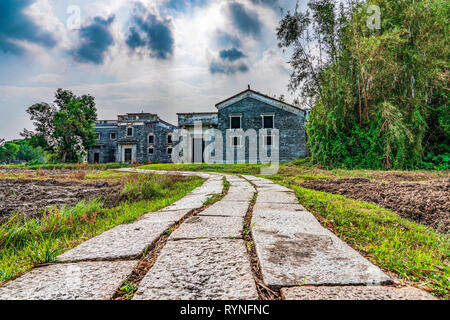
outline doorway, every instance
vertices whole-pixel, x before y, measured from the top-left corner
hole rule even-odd
[[[194,163],[202,163],[204,162],[204,158],[205,142],[202,138],[198,138],[198,139],[193,138],[192,158]]]
[[[98,165],[99,161],[99,156],[100,156],[99,152],[95,152],[94,155],[94,163],[97,163]]]
[[[125,148],[124,151],[124,159],[126,163],[131,163],[132,161],[132,149],[130,148]]]

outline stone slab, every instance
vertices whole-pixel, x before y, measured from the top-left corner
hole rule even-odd
[[[172,226],[172,221],[162,221],[158,222],[150,221],[144,219],[131,224],[126,224],[117,226],[97,236],[82,243],[76,247],[58,256],[58,261],[65,262],[96,260],[104,260],[123,259],[139,257],[144,252],[145,248],[158,238],[164,231]]]
[[[272,226],[272,227],[256,222],[253,229],[253,234],[256,250],[259,257],[263,276],[266,285],[279,287],[284,286],[294,286],[302,284],[321,285],[356,285],[363,284],[372,285],[386,283],[390,283],[390,278],[358,253],[327,230],[320,231],[319,227],[313,226],[310,231],[305,225],[298,228],[298,233],[293,226],[289,232],[285,233]],[[293,224],[293,220],[285,221],[285,225]]]
[[[232,201],[228,202],[225,200],[223,200],[200,212],[199,216],[225,216],[244,217],[248,211],[249,203],[248,201]]]
[[[138,261],[113,261],[107,262],[103,261],[101,262],[87,262],[63,264],[56,264],[34,269],[17,279],[8,283],[0,288],[0,300],[109,300],[115,292],[132,271]]]
[[[290,191],[289,192],[283,191],[279,191],[265,190],[261,188],[257,188],[258,192],[258,198],[260,199],[259,202],[270,203],[284,203],[297,204],[298,200],[294,192]]]
[[[163,249],[154,266],[141,282],[139,288],[134,297],[137,300],[249,300],[258,299],[257,292],[245,246],[242,240],[216,239],[198,239],[192,240],[169,241]]]
[[[312,285],[341,285],[378,284],[390,282],[390,278],[353,249],[343,242],[330,231],[322,227],[312,214],[306,211],[277,213],[273,211],[269,211],[264,208],[265,203],[261,203],[259,196],[253,211],[252,221],[253,227],[252,231],[256,250],[260,261],[262,274],[266,285],[277,287],[294,286],[301,284]]]
[[[161,210],[162,211],[184,210],[187,210],[198,209],[202,207],[204,202],[209,198],[208,194],[200,193],[202,194],[189,194],[187,195],[183,198],[168,206]]]
[[[306,212],[310,214],[302,205],[298,204],[273,203],[268,203],[260,201],[257,201],[252,209],[258,211],[258,215],[266,217],[275,216],[286,213],[293,213]]]
[[[241,190],[243,191],[235,190],[230,190],[227,194],[222,200],[227,201],[246,201],[250,202],[252,199],[254,194],[255,193],[250,190]]]
[[[412,287],[405,287],[401,288],[380,286],[332,286],[334,287],[321,286],[317,287],[303,286],[302,287],[286,288],[281,288],[281,294],[284,300],[437,300],[437,299],[425,291]]]
[[[242,217],[199,216],[190,218],[183,223],[180,228],[174,231],[171,236],[172,240],[181,239],[213,238],[242,238],[243,221]]]
[[[173,210],[167,211],[165,210],[148,213],[139,218],[138,221],[143,220],[155,222],[169,222],[173,224],[178,221],[180,220],[190,212],[191,211],[187,209],[184,209],[180,210]]]

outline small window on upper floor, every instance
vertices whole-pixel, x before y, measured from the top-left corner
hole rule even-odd
[[[148,143],[150,144],[154,144],[154,135],[153,134],[149,134],[148,139]]]
[[[96,139],[99,140],[101,139],[101,134],[102,133],[98,132],[96,134]]]
[[[133,128],[132,127],[128,127],[127,130],[127,136],[129,137],[133,136]]]
[[[241,124],[242,117],[240,116],[230,116],[230,128],[233,129],[241,129],[242,127],[242,122]]]
[[[263,124],[263,129],[273,129],[274,127],[274,115],[264,115],[262,116]]]
[[[148,151],[149,154],[154,154],[154,148],[149,148]]]
[[[117,138],[117,133],[116,132],[112,132],[111,134],[110,132],[110,140],[116,140]]]
[[[172,133],[169,133],[167,137],[167,142],[168,144],[172,144]]]
[[[263,140],[264,146],[265,147],[267,147],[272,146],[273,142],[273,137],[271,135],[267,135],[265,136],[264,137],[264,142]]]

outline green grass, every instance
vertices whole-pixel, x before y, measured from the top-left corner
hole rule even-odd
[[[59,254],[115,226],[132,222],[145,213],[156,211],[173,203],[203,183],[203,179],[195,177],[180,177],[144,174],[138,175],[134,174],[124,186],[121,196],[124,200],[116,207],[106,208],[98,198],[88,202],[82,201],[72,207],[54,208],[48,211],[39,219],[34,219],[19,220],[16,216],[0,227],[0,282],[10,280],[29,270],[35,265],[53,262]]]
[[[301,204],[314,214],[322,224],[330,229],[339,237],[380,267],[395,273],[402,279],[420,284],[433,290],[431,294],[449,299],[449,290],[450,268],[448,262],[450,251],[448,235],[441,234],[421,224],[401,218],[394,212],[365,202],[350,199],[343,196],[303,188],[298,185],[307,180],[349,177],[347,176],[372,178],[374,172],[379,175],[383,171],[357,170],[323,170],[313,166],[306,159],[281,165],[278,174],[264,177],[294,190]],[[171,164],[160,166],[165,170],[208,171],[229,173],[259,175],[260,165],[230,164],[185,164],[177,165]],[[418,172],[394,172],[394,174],[414,175]],[[141,168],[158,169],[159,165],[150,165]],[[448,174],[440,172],[439,177]]]
[[[106,170],[111,169],[126,168],[131,166],[125,163],[114,163],[98,164],[76,163],[71,164],[67,163],[63,163],[53,164],[46,163],[44,164],[29,165],[23,164],[0,165],[0,168],[22,169],[37,170],[39,169],[48,170],[64,169],[71,170],[77,170],[81,169],[86,170]]]

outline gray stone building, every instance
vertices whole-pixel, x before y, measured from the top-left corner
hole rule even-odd
[[[154,163],[171,162],[172,142],[172,134],[177,127],[160,119],[156,114],[146,113],[129,113],[125,115],[119,115],[117,120],[105,120],[97,121],[95,127],[98,134],[98,139],[96,145],[88,151],[88,162],[93,163],[99,163],[118,162],[131,163],[135,162],[144,163]]]
[[[96,126],[99,137],[97,145],[89,151],[88,162],[128,162],[155,163],[172,162],[171,152],[180,152],[179,148],[180,144],[171,137],[177,130],[184,132],[184,138],[180,139],[189,145],[180,151],[185,154],[184,160],[188,162],[202,162],[206,160],[210,162],[253,162],[262,161],[261,154],[270,156],[277,152],[277,160],[281,162],[289,161],[307,156],[305,124],[307,114],[303,109],[252,90],[250,88],[214,105],[218,112],[208,112],[178,113],[178,127],[161,120],[157,115],[145,113],[118,116],[118,120],[110,121],[97,121]],[[222,141],[221,145],[222,152],[213,146],[218,141],[216,136],[208,138],[206,134],[214,129],[221,137]]]

